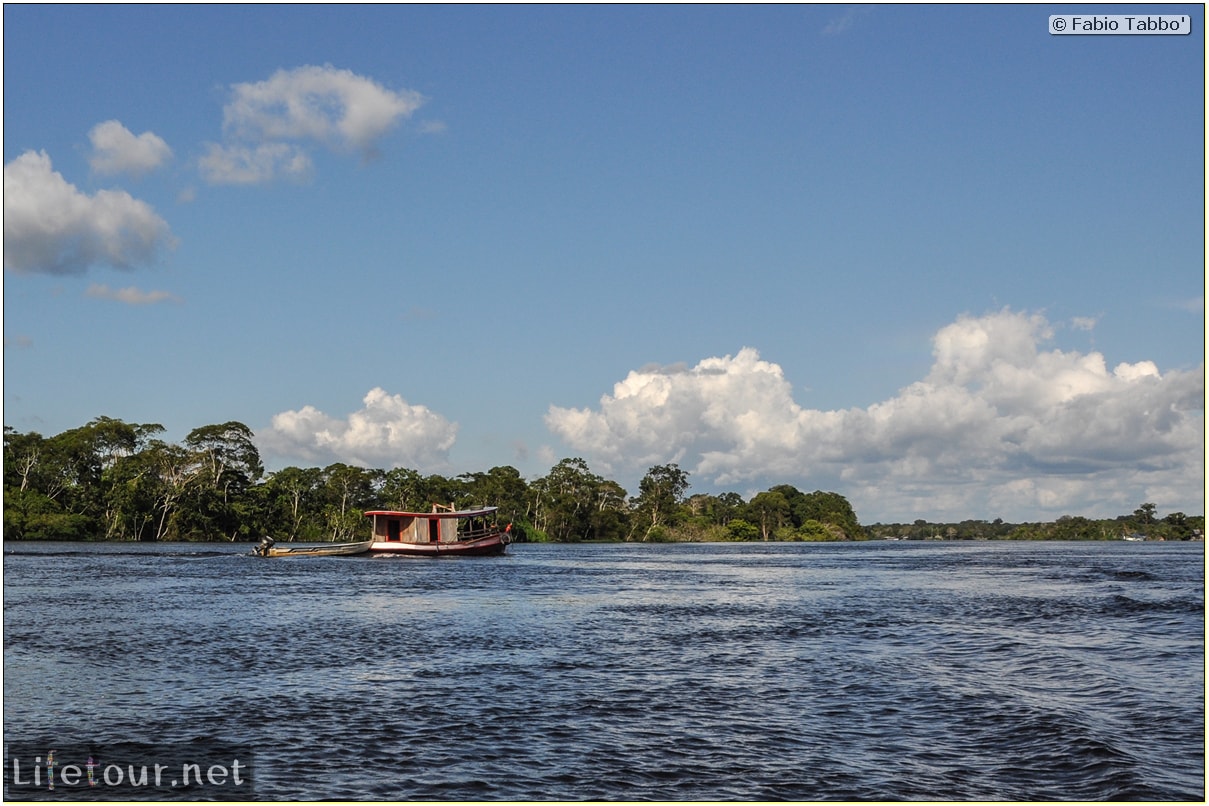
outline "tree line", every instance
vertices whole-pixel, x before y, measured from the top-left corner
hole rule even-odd
[[[967,520],[957,523],[931,523],[921,519],[909,524],[877,524],[867,527],[867,532],[876,539],[925,540],[1126,540],[1204,540],[1204,515],[1191,516],[1179,511],[1172,512],[1160,518],[1155,504],[1148,501],[1132,512],[1108,519],[1092,519],[1081,516],[1064,515],[1051,522],[1006,523],[1001,518],[990,522],[983,520]]]
[[[129,423],[101,416],[85,425],[50,437],[4,428],[4,537],[17,540],[254,541],[268,535],[279,541],[341,541],[369,538],[369,524],[363,513],[370,510],[428,511],[435,502],[461,508],[494,505],[519,540],[549,541],[854,540],[869,538],[845,497],[829,492],[804,493],[789,485],[778,485],[746,501],[736,493],[688,495],[690,474],[674,464],[651,466],[632,498],[617,482],[593,473],[583,458],[564,458],[544,476],[528,482],[510,465],[455,476],[425,475],[411,468],[369,469],[338,463],[321,468],[292,466],[266,474],[250,428],[235,421],[194,428],[180,444],[164,441],[162,425]]]
[[[448,477],[405,468],[369,469],[337,463],[321,468],[292,466],[266,474],[250,428],[235,421],[194,428],[179,445],[162,439],[163,427],[102,417],[52,437],[4,428],[4,538],[17,540],[254,541],[268,535],[279,541],[341,541],[369,538],[369,523],[362,513],[371,510],[429,511],[434,502],[461,508],[494,505],[517,539],[539,541],[828,541],[881,539],[1014,540],[1203,539],[1204,517],[1175,512],[1160,518],[1153,502],[1110,521],[1066,515],[1053,522],[1015,524],[978,520],[947,523],[877,524],[863,528],[846,498],[834,492],[805,493],[786,483],[774,486],[746,500],[736,492],[689,495],[689,474],[675,464],[651,466],[634,497],[619,484],[594,473],[583,458],[564,458],[545,475],[529,482],[511,465]]]

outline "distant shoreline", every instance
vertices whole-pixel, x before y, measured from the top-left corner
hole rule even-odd
[[[386,509],[427,512],[432,505],[496,508],[500,524],[509,523],[514,542],[840,542],[879,539],[918,540],[1204,540],[1204,516],[1174,511],[1161,516],[1155,503],[1145,502],[1130,514],[1098,519],[1066,515],[1049,522],[1007,523],[1004,519],[861,524],[851,503],[840,491],[805,491],[785,482],[745,496],[735,492],[690,494],[690,473],[675,463],[651,466],[632,495],[616,481],[593,472],[584,458],[564,457],[543,477],[528,479],[508,464],[449,477],[399,466],[383,470],[336,463],[323,467],[287,467],[267,474],[250,428],[237,420],[194,428],[179,445],[162,440],[163,426],[99,417],[84,425],[50,437],[6,429],[4,447],[4,540],[138,543],[183,542],[254,543],[269,535],[278,543],[347,542],[368,537],[367,511]]]

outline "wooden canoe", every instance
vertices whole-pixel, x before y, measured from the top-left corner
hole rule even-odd
[[[266,545],[262,543],[253,551],[257,556],[268,557],[317,556],[340,556],[361,554],[369,551],[373,541],[365,541],[352,543],[336,543],[280,546],[272,544]]]

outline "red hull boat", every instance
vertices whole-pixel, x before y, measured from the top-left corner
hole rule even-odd
[[[369,511],[364,514],[372,519],[372,541],[369,548],[371,553],[429,557],[498,555],[503,553],[510,540],[510,526],[501,530],[496,520],[497,506],[471,510],[456,510],[449,508],[440,512],[435,504],[432,512],[426,513],[395,511]]]

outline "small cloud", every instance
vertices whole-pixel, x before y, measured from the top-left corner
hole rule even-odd
[[[422,134],[443,134],[447,129],[447,124],[443,121],[437,120],[423,121],[419,126],[419,132]]]
[[[871,12],[871,8],[867,6],[853,6],[846,9],[844,13],[837,17],[832,18],[824,28],[821,33],[827,36],[836,36],[844,33],[849,30],[862,18]]]
[[[254,142],[293,140],[314,140],[333,148],[365,151],[400,119],[411,115],[424,101],[420,94],[410,90],[392,91],[366,77],[326,65],[279,70],[265,81],[233,85],[233,99],[224,109],[224,130],[239,140]]]
[[[209,143],[205,154],[199,159],[199,169],[204,180],[214,185],[240,185],[261,184],[282,176],[301,182],[311,175],[312,165],[309,155],[299,147],[284,143],[269,143],[256,146],[235,145],[227,146]]]
[[[44,152],[27,151],[4,166],[4,267],[18,273],[61,275],[82,274],[94,265],[106,264],[123,270],[155,261],[163,250],[174,247],[176,242],[166,222],[147,204],[120,190],[102,190],[91,196],[82,192],[52,168],[51,158]]]
[[[197,192],[195,187],[191,186],[187,186],[180,191],[177,196],[177,202],[180,204],[188,204],[194,202],[197,197]]]
[[[155,290],[151,291],[143,291],[133,286],[121,289],[112,289],[102,284],[92,284],[85,292],[85,296],[92,298],[111,300],[130,305],[148,305],[164,303],[182,303],[182,299],[176,295],[166,291]]]
[[[391,90],[369,78],[336,67],[311,65],[277,71],[264,81],[232,84],[230,99],[223,109],[223,143],[209,144],[197,167],[209,184],[261,184],[283,177],[295,180],[307,179],[312,171],[311,144],[317,144],[337,152],[359,152],[365,160],[376,155],[377,142],[401,120],[410,117],[424,102],[422,95],[410,90]],[[423,125],[420,130],[428,134],[444,128],[443,122]]]
[[[89,160],[90,165],[96,173],[106,175],[125,173],[138,177],[161,166],[172,157],[172,151],[163,139],[149,131],[137,136],[116,120],[109,120],[95,126],[88,134],[93,147],[93,153]]]
[[[1071,321],[1071,327],[1076,330],[1089,331],[1094,329],[1098,321],[1098,317],[1074,317]]]

